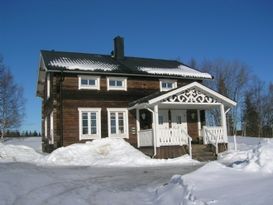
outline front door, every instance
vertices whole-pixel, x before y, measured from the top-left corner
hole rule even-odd
[[[199,143],[199,138],[198,123],[197,110],[187,110],[187,119],[188,129],[188,133],[192,138],[192,142],[195,143]]]
[[[172,128],[181,128],[187,132],[185,133],[188,133],[187,126],[187,119],[186,110],[171,110],[172,126]]]

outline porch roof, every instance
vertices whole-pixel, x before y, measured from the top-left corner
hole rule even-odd
[[[170,105],[175,106],[179,106],[183,105],[186,107],[188,106],[192,108],[196,107],[197,108],[203,107],[205,109],[213,105],[217,105],[222,104],[230,108],[236,106],[236,102],[226,97],[207,87],[197,82],[194,82],[187,85],[165,92],[156,92],[150,95],[132,102],[129,105],[129,110],[138,108],[140,109],[152,106],[158,104],[164,107]]]

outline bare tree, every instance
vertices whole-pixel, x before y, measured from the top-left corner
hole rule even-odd
[[[12,129],[16,128],[20,126],[23,119],[24,113],[24,106],[23,89],[15,83],[14,82],[13,77],[11,73],[7,67],[3,62],[3,58],[1,56],[0,58],[0,123],[1,139],[3,139],[8,129]]]
[[[221,59],[215,60],[206,60],[200,64],[200,68],[204,71],[208,72],[214,76],[214,80],[206,81],[205,84],[209,87],[237,102],[237,106],[234,108],[232,110],[227,116],[228,130],[230,134],[235,134],[237,130],[238,125],[241,123],[242,119],[241,108],[244,102],[244,93],[247,87],[247,83],[249,78],[249,69],[247,65],[241,62],[236,60],[232,61],[229,61]],[[219,123],[219,114],[217,110],[212,112],[217,123]]]

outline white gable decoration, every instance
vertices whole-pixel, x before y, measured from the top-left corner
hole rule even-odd
[[[201,91],[196,89],[197,88],[192,88],[181,92],[181,93],[176,94],[171,96],[166,99],[163,100],[163,102],[180,103],[191,103],[195,104],[204,103],[208,103],[212,104],[214,103],[218,103],[217,99],[216,99],[211,96],[209,96]]]
[[[161,103],[164,104],[172,103],[175,104],[223,104],[229,107],[231,107],[236,106],[236,102],[222,95],[203,85],[197,82],[194,82],[179,88],[173,90],[162,95],[152,99],[148,101],[148,105]]]

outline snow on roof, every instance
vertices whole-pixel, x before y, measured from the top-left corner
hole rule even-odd
[[[118,68],[118,65],[105,63],[97,61],[93,61],[89,59],[76,59],[74,60],[67,57],[59,57],[59,58],[51,60],[49,63],[50,66],[61,67],[63,67],[67,69],[74,70],[78,69],[81,70],[88,70],[92,71],[97,70],[110,71],[114,70]]]
[[[176,68],[162,68],[144,67],[138,67],[139,70],[144,71],[150,74],[170,75],[174,75],[186,77],[195,77],[200,78],[198,77],[211,79],[212,77],[210,74],[201,72],[190,68],[184,65],[180,65]]]

